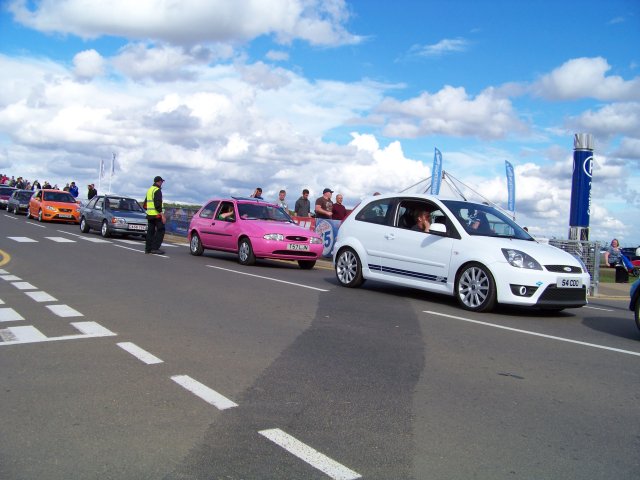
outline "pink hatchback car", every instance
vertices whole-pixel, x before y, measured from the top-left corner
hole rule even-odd
[[[234,197],[226,199],[213,199],[208,202],[195,214],[190,223],[188,234],[191,255],[201,255],[205,249],[217,250],[238,253],[239,262],[244,265],[251,265],[255,263],[256,258],[267,258],[297,261],[301,269],[311,269],[322,254],[323,242],[319,235],[294,223],[290,216],[281,208],[274,204],[252,198],[239,198]]]

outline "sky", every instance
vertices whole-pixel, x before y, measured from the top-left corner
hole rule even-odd
[[[574,133],[592,133],[595,143],[589,239],[607,243],[616,236],[623,246],[640,246],[640,3],[636,0],[532,0],[526,1],[442,0],[226,0],[3,0],[0,7],[0,173],[63,185],[74,180],[85,194],[87,183],[99,184],[99,189],[142,198],[155,175],[162,175],[165,201],[200,204],[218,195],[248,196],[260,185],[266,198],[276,199],[279,189],[285,189],[291,207],[306,187],[314,200],[326,186],[344,195],[348,208],[374,192],[399,192],[431,176],[435,147],[442,152],[444,172],[480,197],[507,208],[505,160],[514,165],[516,186],[515,219],[535,236],[568,238]],[[105,177],[99,178],[100,161],[106,164]],[[424,189],[426,182],[408,191]]]

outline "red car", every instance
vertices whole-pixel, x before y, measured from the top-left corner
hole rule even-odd
[[[294,223],[290,216],[278,205],[253,198],[232,198],[223,199],[211,199],[193,217],[188,228],[188,236],[191,255],[202,255],[205,249],[217,250],[237,253],[239,262],[244,265],[253,265],[257,258],[265,258],[297,261],[301,269],[311,269],[322,254],[323,242],[319,235]]]

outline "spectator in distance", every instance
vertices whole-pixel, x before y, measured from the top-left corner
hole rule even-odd
[[[333,201],[332,203],[331,198],[333,191],[326,187],[323,191],[323,195],[316,200],[315,205],[315,213],[317,218],[331,219],[332,215]]]
[[[263,199],[262,194],[262,188],[258,187],[257,187],[254,192],[251,196],[252,198],[261,199],[261,200]]]
[[[347,215],[346,209],[342,203],[343,199],[343,195],[339,192],[336,196],[336,202],[333,206],[332,211],[332,220],[344,220]]]
[[[310,217],[310,202],[308,198],[309,194],[309,189],[303,189],[301,197],[297,200],[295,204],[295,208],[294,212],[296,216],[303,217]]]
[[[278,199],[275,203],[285,210],[285,212],[289,213],[288,205],[285,200],[286,196],[286,191],[283,189],[279,191],[279,195]]]

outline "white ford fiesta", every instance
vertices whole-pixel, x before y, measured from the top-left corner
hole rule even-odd
[[[489,311],[498,303],[533,307],[558,311],[567,308],[581,307],[586,304],[590,277],[582,261],[570,254],[550,245],[539,243],[507,216],[489,205],[456,200],[447,200],[428,195],[408,195],[396,194],[371,197],[362,202],[344,221],[339,229],[333,252],[333,262],[339,284],[348,287],[358,287],[367,279],[416,288],[455,296],[462,307],[468,310],[480,312]]]

